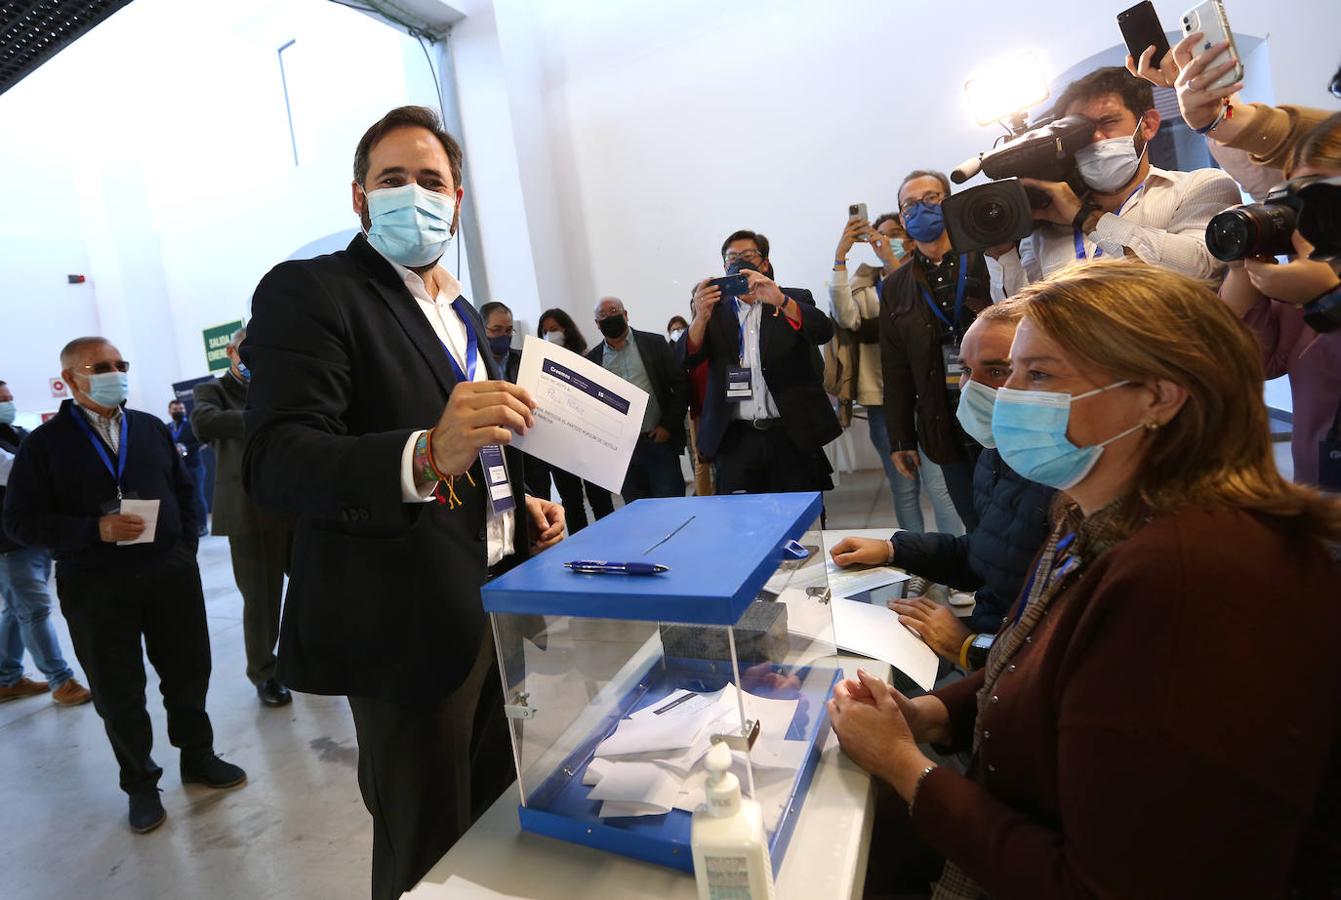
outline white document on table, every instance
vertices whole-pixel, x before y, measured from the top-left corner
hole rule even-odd
[[[704,730],[735,708],[734,686],[707,695],[685,690],[678,691],[633,713],[630,717],[619,722],[615,731],[597,746],[595,756],[604,758],[656,753],[674,757],[691,748]]]
[[[120,504],[120,515],[134,515],[140,517],[144,523],[144,530],[137,538],[117,542],[118,546],[122,546],[145,543],[152,543],[155,537],[157,520],[159,512],[160,500],[156,499],[148,500],[123,499]]]
[[[527,434],[513,437],[511,445],[554,466],[619,494],[622,487],[632,453],[641,434],[648,393],[581,356],[540,338],[526,336],[516,384],[530,392],[538,406],[534,416],[535,424]]]
[[[666,814],[671,810],[680,792],[683,777],[652,762],[612,762],[589,795],[589,799],[603,801],[600,818]]]
[[[897,614],[884,605],[878,605],[836,597],[832,601],[835,641],[839,648],[888,663],[911,678],[925,690],[930,690],[935,682],[939,659],[933,650],[920,638],[899,622]]]

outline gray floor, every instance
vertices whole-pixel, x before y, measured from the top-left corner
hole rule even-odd
[[[279,710],[262,709],[244,676],[240,597],[233,586],[226,540],[212,537],[203,540],[200,553],[215,670],[208,702],[216,733],[216,751],[249,771],[249,783],[241,789],[221,793],[179,783],[176,751],[169,746],[153,668],[148,668],[150,705],[157,739],[156,759],[166,772],[161,783],[168,820],[157,832],[138,837],[125,825],[125,797],[118,789],[116,767],[100,722],[91,706],[57,709],[46,696],[0,704],[0,896],[6,900],[89,897],[106,900],[311,898],[317,900],[367,897],[371,828],[355,784],[356,746],[348,707],[342,699],[297,695],[292,706]],[[881,471],[843,474],[840,486],[825,499],[830,528],[894,527],[892,502]],[[54,617],[70,662],[78,669],[62,617]],[[1288,444],[1277,444],[1277,455],[1289,466]]]

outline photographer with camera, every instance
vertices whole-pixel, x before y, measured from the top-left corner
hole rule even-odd
[[[893,462],[899,473],[910,480],[917,476],[920,463],[919,448],[941,468],[953,504],[968,532],[979,522],[973,499],[973,469],[979,448],[955,419],[962,369],[959,356],[963,335],[978,313],[990,304],[988,271],[981,252],[953,253],[940,206],[951,194],[950,181],[942,172],[918,169],[904,178],[898,193],[900,220],[915,244],[912,264],[902,266],[881,285],[879,327],[885,415]]]
[[[1085,188],[1080,196],[1068,183],[1021,179],[1025,185],[1046,193],[1049,204],[1033,212],[1040,225],[1015,248],[997,247],[989,251],[1001,265],[1000,282],[1006,296],[1012,296],[1026,284],[1075,262],[1102,257],[1132,256],[1195,278],[1213,278],[1223,267],[1206,249],[1205,228],[1212,216],[1242,199],[1233,180],[1218,169],[1172,172],[1151,166],[1146,150],[1161,124],[1150,85],[1120,67],[1103,67],[1075,81],[1064,90],[1053,110],[1059,115],[1082,115],[1096,122],[1090,144],[1077,151],[1075,161]]]
[[[687,373],[707,359],[709,371],[698,435],[699,452],[716,462],[717,494],[831,490],[831,468],[822,448],[842,432],[823,388],[817,363],[818,348],[833,336],[833,322],[817,308],[808,290],[781,287],[773,279],[767,237],[744,229],[730,235],[720,249],[727,278],[705,278],[694,287],[694,315],[688,331],[675,344],[675,354]]]
[[[913,478],[904,477],[893,464],[884,411],[884,389],[879,342],[879,291],[883,281],[905,263],[914,245],[894,212],[878,216],[873,226],[864,220],[848,219],[835,252],[832,279],[828,286],[836,326],[856,334],[858,346],[856,356],[856,403],[865,408],[870,440],[881,460],[888,480],[899,528],[919,534],[926,531],[920,496],[924,488],[936,519],[936,531],[959,535],[963,529],[938,466],[920,452],[919,467]],[[866,241],[883,264],[877,267],[862,262],[850,276],[846,258],[857,241]]]
[[[1266,378],[1289,376],[1292,401],[1292,453],[1295,481],[1341,492],[1341,275],[1341,262],[1336,245],[1326,248],[1334,256],[1331,262],[1309,259],[1315,248],[1297,228],[1291,235],[1294,253],[1288,263],[1276,263],[1274,249],[1233,261],[1219,295],[1255,334],[1261,347]],[[1341,176],[1341,112],[1331,116],[1302,137],[1285,172],[1293,178]],[[1313,234],[1341,244],[1337,223],[1341,223],[1341,185],[1331,192],[1331,234]]]

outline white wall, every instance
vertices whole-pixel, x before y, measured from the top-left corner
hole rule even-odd
[[[1111,13],[1066,0],[1006,4],[985,0],[932,4],[861,0],[820,4],[789,0],[688,0],[659,4],[566,0],[497,0],[466,5],[467,19],[452,34],[465,126],[467,162],[476,180],[491,280],[500,257],[527,243],[514,268],[535,272],[539,304],[569,308],[591,338],[590,303],[606,292],[625,297],[637,326],[659,331],[671,314],[686,312],[690,285],[721,267],[717,247],[735,227],[755,227],[772,239],[774,263],[783,282],[810,288],[820,298],[848,203],[866,201],[873,214],[893,208],[898,180],[913,167],[949,168],[990,144],[999,131],[974,125],[962,100],[962,84],[980,61],[1032,48],[1053,75],[1122,41]],[[1341,5],[1329,0],[1289,0],[1268,4],[1230,0],[1229,13],[1236,31],[1266,37],[1273,51],[1252,54],[1268,61],[1276,100],[1334,107],[1324,85],[1338,63]],[[500,214],[490,213],[491,185],[522,183],[521,207],[508,197]],[[1164,5],[1165,25],[1175,27],[1180,6]]]
[[[132,362],[131,404],[162,413],[173,382],[206,373],[201,329],[247,316],[252,290],[267,269],[318,238],[357,226],[349,201],[353,148],[365,128],[392,107],[409,102],[437,105],[434,83],[419,45],[400,33],[357,12],[320,0],[229,0],[141,0],[119,12],[0,98],[0,170],[7,172],[5,204],[0,204],[0,377],[11,383],[25,413],[54,408],[45,380],[58,372],[57,352],[66,340],[83,333],[105,333]],[[300,165],[294,165],[276,50],[292,38],[285,60]],[[87,274],[87,285],[66,285],[68,273]]]

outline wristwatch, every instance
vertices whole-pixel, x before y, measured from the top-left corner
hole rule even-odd
[[[1304,318],[1305,323],[1317,333],[1327,333],[1341,327],[1341,285],[1311,301],[1303,306]]]
[[[967,669],[971,671],[983,668],[986,664],[988,654],[995,640],[995,634],[980,633],[976,634],[966,650],[965,657],[967,664]]]

